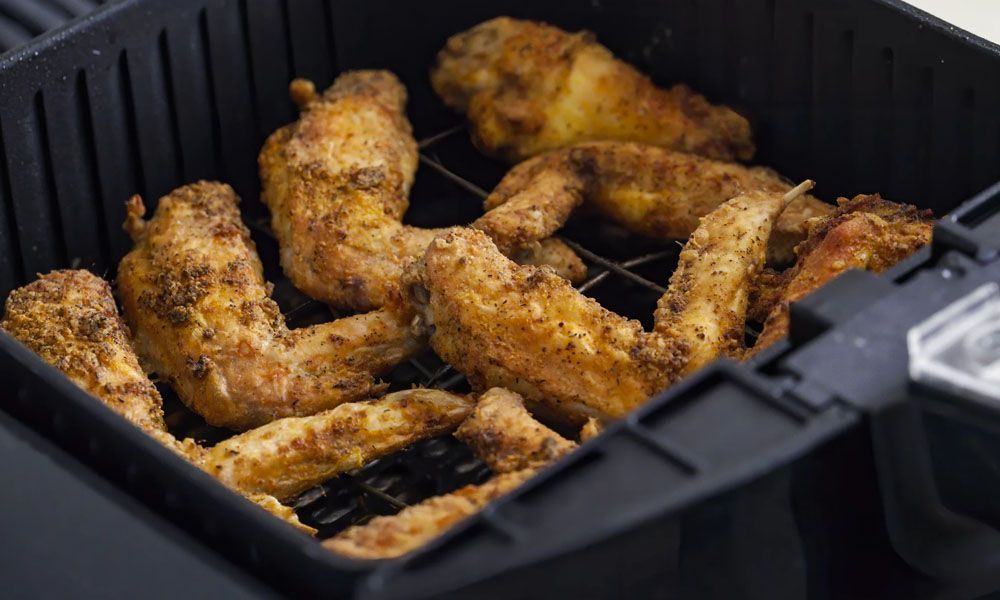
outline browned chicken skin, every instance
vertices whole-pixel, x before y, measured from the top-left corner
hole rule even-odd
[[[184,458],[196,464],[200,462],[202,450],[193,439],[178,440],[166,430],[160,394],[145,375],[129,342],[128,331],[117,310],[110,287],[106,281],[84,270],[54,271],[23,287],[10,292],[0,327],[59,370],[78,386],[155,439]],[[235,487],[248,498],[278,517],[303,530],[315,532],[299,522],[294,512],[266,494],[250,493]]]
[[[404,286],[411,290],[415,305],[432,333],[430,342],[436,353],[466,375],[476,390],[501,386],[521,394],[532,403],[533,410],[543,412],[545,416],[583,422],[588,416],[606,418],[623,415],[638,403],[664,387],[683,364],[683,348],[659,336],[644,332],[639,321],[629,320],[601,307],[597,302],[580,294],[567,281],[542,268],[519,266],[505,258],[485,234],[474,230],[453,231],[432,242],[423,259],[404,275]]]
[[[326,92],[317,96],[311,83],[299,80],[292,84],[293,96],[303,105],[300,120],[275,132],[266,142],[259,157],[263,199],[271,211],[272,227],[281,245],[281,265],[295,286],[310,296],[339,308],[365,311],[391,304],[398,296],[398,281],[404,261],[421,254],[431,240],[445,229],[426,229],[402,224],[417,164],[417,147],[405,114],[406,90],[396,77],[387,71],[359,71],[342,74]],[[582,262],[556,240],[542,245],[531,239],[517,250],[527,262],[544,262],[553,253],[555,264],[567,278],[579,279],[586,273]]]
[[[796,193],[812,188],[812,182],[808,181],[786,193],[756,191],[732,198],[707,215],[685,244],[667,291],[659,300],[655,314],[655,333],[670,339],[684,340],[686,347],[686,361],[681,370],[682,375],[690,374],[719,356],[736,356],[743,351],[745,326],[752,283],[763,268],[767,243],[777,217]]]
[[[482,395],[473,412],[455,433],[456,437],[471,448],[476,455],[487,464],[494,473],[506,473],[528,469],[537,469],[567,454],[576,448],[577,444],[567,439],[535,420],[527,411],[520,395],[501,388],[492,388]]]
[[[0,327],[59,370],[78,386],[145,432],[166,432],[160,394],[145,375],[129,342],[128,330],[119,315],[109,284],[86,270],[58,270],[39,277],[36,281],[12,291],[7,300],[4,316]]]
[[[488,233],[502,251],[554,234],[580,204],[630,231],[654,238],[686,239],[699,224],[699,220],[724,202],[742,193],[757,190],[785,193],[794,186],[769,169],[716,161],[643,144],[624,142],[586,142],[548,152],[517,165],[502,180],[485,201],[486,214],[475,222],[474,226]],[[768,259],[777,264],[794,261],[793,247],[806,237],[808,219],[829,214],[835,208],[809,195],[805,195],[795,201],[782,213],[771,236]]]
[[[108,283],[86,271],[55,271],[10,294],[0,326],[69,377],[73,382],[175,452],[262,507],[299,528],[311,532],[315,531],[299,522],[293,510],[279,503],[337,474],[357,468],[419,440],[453,431],[470,413],[474,404],[470,398],[439,390],[413,389],[394,393],[377,400],[343,404],[334,409],[313,416],[284,418],[223,441],[211,448],[203,448],[192,439],[178,440],[165,429],[160,395],[141,368],[129,342],[127,327],[118,314]]]
[[[515,162],[558,147],[589,140],[622,140],[642,142],[724,160],[749,160],[755,153],[748,122],[728,107],[711,105],[705,98],[682,85],[662,90],[631,66],[617,59],[588,32],[572,34],[542,23],[498,17],[449,38],[430,75],[433,88],[448,105],[468,115],[476,144],[487,153]]]
[[[521,394],[543,415],[582,424],[589,416],[604,420],[621,417],[676,379],[696,369],[715,356],[738,351],[738,333],[743,330],[751,280],[763,266],[766,243],[774,221],[788,202],[803,189],[785,194],[756,192],[734,198],[703,218],[682,253],[680,263],[657,310],[655,332],[645,332],[639,323],[608,311],[544,269],[519,266],[504,258],[484,234],[471,230],[452,232],[433,241],[422,259],[404,274],[404,286],[431,335],[431,344],[439,356],[466,374],[475,389],[501,386]]]
[[[452,432],[472,411],[474,403],[470,398],[440,390],[418,388],[393,393],[376,400],[346,403],[328,411],[307,417],[291,417],[279,420],[221,442],[205,452],[201,464],[204,469],[232,487],[250,492],[272,495],[281,500],[287,500],[337,474],[360,468],[373,459],[395,452],[419,440]]]
[[[535,471],[526,470],[497,475],[481,485],[469,485],[448,494],[433,497],[406,508],[394,515],[377,517],[363,525],[351,527],[322,543],[324,547],[338,554],[359,559],[385,559],[401,556],[422,546],[440,535],[464,519],[477,513],[490,502],[515,489],[534,475]]]
[[[525,409],[519,395],[500,388],[492,388],[482,395],[475,411],[455,434],[468,444],[478,457],[491,467],[495,476],[483,484],[466,486],[452,493],[430,498],[416,505],[404,509],[396,515],[378,517],[364,525],[352,527],[324,542],[324,547],[350,557],[374,559],[395,557],[416,549],[445,532],[460,521],[478,512],[491,501],[514,489],[534,475],[538,469],[576,448],[575,443],[560,436],[534,420]]]
[[[227,185],[203,182],[182,187],[160,200],[155,216],[147,223],[141,219],[144,209],[138,197],[130,202],[126,227],[137,244],[119,265],[118,289],[126,318],[135,335],[136,349],[148,367],[170,382],[186,404],[212,424],[243,430],[283,417],[309,415],[347,402],[372,397],[386,388],[376,377],[422,347],[422,341],[414,338],[398,313],[388,309],[289,331],[262,275],[262,267],[248,231],[241,221],[235,193]]]
[[[916,207],[883,200],[878,194],[857,196],[852,199],[841,199],[837,210],[830,216],[815,223],[806,241],[796,248],[798,259],[795,265],[779,276],[769,275],[760,287],[757,312],[763,314],[765,306],[770,306],[763,330],[752,349],[746,353],[748,357],[774,344],[788,334],[790,305],[817,289],[848,269],[862,269],[878,272],[886,270],[930,242],[933,227],[930,211],[920,211]]]

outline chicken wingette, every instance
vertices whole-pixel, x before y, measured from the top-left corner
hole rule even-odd
[[[750,284],[763,267],[766,243],[774,222],[786,204],[811,186],[810,181],[785,194],[753,192],[731,199],[704,218],[687,243],[655,315],[655,331],[645,332],[639,322],[611,313],[545,269],[519,266],[503,257],[486,235],[474,230],[455,231],[436,239],[404,275],[404,285],[437,354],[466,375],[476,390],[500,386],[522,394],[537,413],[581,424],[589,417],[607,420],[621,417],[672,382],[719,355],[743,351],[739,343],[744,328]]]
[[[878,194],[857,196],[852,199],[841,199],[834,214],[815,223],[806,241],[796,248],[798,259],[795,265],[778,276],[766,275],[767,280],[761,287],[758,313],[771,304],[762,332],[753,347],[745,354],[749,357],[772,345],[788,334],[790,305],[804,297],[848,269],[863,269],[875,272],[883,272],[930,242],[933,227],[930,211],[920,211],[916,207],[883,200]]]
[[[365,311],[391,304],[398,295],[398,282],[404,261],[419,255],[443,229],[426,229],[402,224],[417,165],[417,146],[405,115],[406,90],[395,76],[386,71],[359,71],[342,74],[326,92],[319,96],[309,81],[293,81],[292,94],[303,110],[298,121],[276,131],[266,142],[259,156],[263,200],[270,209],[272,228],[280,243],[282,268],[296,286],[306,294],[338,308]],[[584,264],[562,242],[538,239],[511,251],[527,263],[550,262],[566,277],[577,280],[585,274]]]
[[[542,23],[498,17],[451,37],[439,54],[431,75],[432,86],[447,105],[468,115],[475,143],[486,152],[516,162],[548,150],[582,141],[621,140],[642,142],[722,160],[749,160],[755,152],[748,121],[727,107],[714,105],[682,84],[664,91],[631,66],[617,59],[588,32],[572,34]]]
[[[324,547],[338,554],[359,559],[384,559],[397,557],[417,549],[440,535],[461,521],[479,512],[490,502],[511,491],[532,477],[536,471],[526,470],[495,476],[483,484],[466,486],[448,494],[432,497],[417,504],[405,508],[395,515],[377,517],[363,525],[351,527],[322,543]]]
[[[135,247],[120,263],[117,283],[125,317],[134,334],[136,350],[146,366],[170,383],[187,406],[214,425],[244,430],[284,417],[314,414],[346,402],[372,397],[387,387],[377,377],[422,347],[423,341],[413,337],[401,312],[388,308],[306,328],[289,330],[263,276],[261,263],[248,231],[241,220],[234,191],[225,184],[202,182],[180,188],[160,200],[154,218],[143,222],[144,207],[138,196],[129,201],[126,228],[135,241]]]
[[[284,418],[226,440],[205,451],[200,463],[204,469],[228,485],[244,491],[271,495],[281,500],[287,500],[337,474],[360,468],[373,459],[390,454],[420,440],[454,431],[473,409],[474,401],[467,397],[440,390],[415,388],[396,392],[375,400],[347,403],[313,416]]]
[[[455,434],[469,445],[475,454],[493,470],[494,477],[482,484],[466,486],[452,493],[433,497],[390,516],[378,517],[363,525],[352,527],[324,542],[324,546],[338,553],[357,558],[391,558],[414,550],[440,535],[462,520],[478,512],[491,501],[514,489],[534,475],[538,469],[576,448],[575,443],[560,436],[534,420],[524,407],[520,395],[496,387],[482,395],[475,411]]]
[[[473,412],[457,430],[454,435],[473,450],[474,454],[486,463],[494,473],[506,473],[528,469],[537,469],[571,452],[577,445],[534,419],[527,410],[520,395],[502,388],[492,388],[481,396]]]
[[[201,448],[191,439],[178,440],[166,430],[160,394],[144,373],[130,344],[127,327],[119,315],[108,282],[83,270],[52,271],[24,287],[11,291],[0,327],[65,375],[75,384],[121,416],[182,457],[196,464],[200,461]],[[299,522],[294,512],[267,494],[249,493],[247,497],[278,517],[303,530],[314,531]]]
[[[757,190],[785,193],[793,187],[772,170],[712,160],[644,144],[625,142],[586,142],[548,152],[519,164],[507,173],[485,202],[486,214],[475,222],[474,226],[487,232],[501,250],[519,247],[527,241],[540,239],[554,234],[578,206],[583,206],[630,231],[654,238],[686,239],[698,225],[700,219],[724,202],[742,193]],[[806,237],[808,219],[830,214],[835,208],[809,195],[803,195],[788,206],[776,223],[769,242],[769,262],[781,264],[794,262],[793,248]]]

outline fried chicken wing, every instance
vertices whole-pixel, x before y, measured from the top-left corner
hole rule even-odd
[[[41,276],[35,281],[10,293],[0,327],[64,374],[79,387],[100,400],[111,409],[144,431],[166,431],[160,395],[143,371],[130,345],[127,328],[119,316],[109,283],[86,270],[58,270]]]
[[[567,439],[535,420],[525,408],[521,396],[504,388],[491,388],[481,396],[473,412],[455,433],[456,437],[471,448],[476,456],[485,462],[494,473],[506,473],[528,469],[537,469],[567,454],[576,448],[577,444]]]
[[[205,452],[200,463],[204,469],[232,487],[250,492],[268,494],[285,501],[339,473],[362,467],[371,460],[399,450],[419,440],[453,431],[472,411],[474,402],[467,397],[439,390],[419,388],[397,392],[376,400],[348,403],[312,416],[281,419],[221,442]]]
[[[301,329],[289,330],[262,274],[262,267],[249,233],[241,221],[235,193],[228,185],[204,182],[182,187],[161,199],[155,215],[148,223],[141,219],[145,209],[137,196],[129,202],[126,226],[137,245],[120,263],[118,275],[118,289],[125,316],[135,335],[136,350],[150,369],[169,381],[186,404],[213,425],[243,430],[283,417],[309,415],[350,401],[370,398],[386,388],[376,377],[421,348],[424,342],[413,337],[399,312],[386,309]]]
[[[146,376],[130,344],[127,328],[118,313],[110,287],[106,281],[84,270],[64,270],[52,272],[23,287],[13,291],[8,298],[0,327],[59,370],[78,386],[124,418],[184,458],[196,464],[200,462],[202,450],[192,439],[178,440],[168,432],[164,420],[160,394]],[[301,524],[293,510],[280,504],[274,497],[265,494],[243,493],[246,497],[280,518],[305,531],[316,531]]]
[[[771,289],[763,295],[772,304],[761,334],[747,356],[751,356],[771,345],[788,334],[790,304],[799,300],[845,271],[852,268],[881,272],[889,268],[930,242],[933,227],[930,211],[920,211],[916,207],[883,200],[878,194],[857,196],[850,200],[840,199],[838,208],[833,214],[814,225],[806,241],[796,248],[798,259],[796,264],[778,277],[769,276],[763,287]]]
[[[812,184],[808,182],[785,194],[754,192],[733,198],[702,219],[682,253],[680,263],[657,309],[655,332],[644,332],[639,322],[612,313],[544,269],[518,266],[502,256],[486,235],[472,230],[452,232],[433,241],[422,260],[414,263],[404,276],[404,284],[438,355],[467,375],[476,390],[500,386],[522,394],[544,415],[582,424],[589,416],[604,420],[621,417],[678,378],[719,355],[737,351],[737,330],[742,334],[751,280],[762,267],[767,240],[774,221],[788,203]]]
[[[654,238],[686,239],[699,224],[699,220],[724,202],[742,193],[757,190],[784,193],[794,187],[770,169],[716,161],[644,144],[606,141],[581,143],[545,153],[513,167],[485,201],[486,214],[475,222],[474,226],[488,233],[502,251],[554,234],[578,206],[582,205],[630,231]],[[835,208],[809,195],[805,195],[792,203],[781,215],[772,234],[769,249],[769,261],[780,264],[793,262],[793,247],[806,237],[808,219],[829,214]]]
[[[729,108],[710,104],[705,98],[682,85],[662,90],[631,66],[617,59],[588,32],[572,34],[542,23],[498,17],[451,37],[439,54],[431,75],[432,86],[448,106],[467,114],[473,128],[473,141],[486,152],[515,162],[548,150],[583,141],[604,139],[642,142],[724,160],[749,160],[755,152],[748,121]]]
[[[349,528],[324,543],[327,548],[341,554],[358,558],[388,558],[404,554],[419,547],[448,530],[460,521],[478,512],[492,500],[514,489],[534,475],[537,470],[573,450],[577,445],[539,423],[527,412],[519,395],[501,388],[492,388],[481,396],[475,410],[456,432],[456,436],[471,447],[474,453],[490,467],[495,476],[483,484],[466,486],[452,493],[430,498],[416,505],[404,509],[395,515],[379,517],[366,524]]]
[[[481,485],[469,485],[449,494],[433,497],[405,509],[394,515],[377,517],[366,524],[352,527],[323,542],[323,546],[341,555],[362,559],[382,559],[400,556],[418,548],[440,535],[462,520],[475,514],[493,500],[513,490],[534,475],[533,469],[497,475]]]
[[[275,132],[266,142],[259,157],[263,199],[270,209],[273,229],[280,243],[282,268],[297,287],[310,296],[340,308],[365,311],[391,304],[398,295],[398,282],[404,261],[421,254],[433,238],[446,230],[420,228],[402,224],[417,164],[417,147],[405,114],[406,88],[387,71],[358,71],[342,74],[321,97],[307,81],[293,82],[293,95],[303,106],[300,120]],[[529,263],[543,261],[553,252],[563,275],[577,280],[586,273],[582,262],[565,246],[556,251],[553,240],[545,248],[527,243],[517,249]]]
[[[788,202],[798,194],[812,187],[812,182],[808,181],[785,194],[756,191],[741,195],[726,202],[703,218],[683,249],[666,293],[659,299],[655,315],[655,332],[667,338],[685,340],[687,347],[687,359],[680,373],[686,376],[721,355],[737,356],[743,349],[746,318],[752,282],[764,266],[767,241],[775,221]]]
[[[485,234],[472,229],[452,231],[431,243],[423,259],[404,274],[404,283],[431,333],[431,344],[438,355],[464,373],[477,390],[498,386],[520,393],[547,416],[574,418],[621,416],[650,395],[663,388],[682,363],[682,349],[662,337],[645,332],[638,321],[628,320],[601,307],[597,302],[580,294],[565,280],[542,268],[519,266],[503,256]]]

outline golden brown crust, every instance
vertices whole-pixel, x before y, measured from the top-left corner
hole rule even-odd
[[[703,218],[681,252],[678,265],[671,277],[667,292],[659,299],[655,315],[655,332],[668,338],[685,340],[687,345],[687,359],[681,374],[689,374],[721,355],[734,356],[743,350],[743,341],[751,284],[764,265],[767,241],[775,221],[785,206],[786,195],[780,192],[755,191],[738,196],[726,202]]]
[[[351,527],[323,542],[323,546],[341,555],[362,559],[382,559],[400,556],[418,548],[440,535],[462,520],[478,512],[491,501],[513,490],[533,475],[534,471],[526,470],[499,475],[480,485],[469,485],[449,494],[432,497],[418,504],[406,508],[394,515],[378,517],[363,525]]]
[[[780,301],[780,297],[786,283],[784,273],[770,268],[764,268],[751,284],[748,303],[747,320],[762,324],[775,304]]]
[[[270,209],[273,229],[280,243],[282,268],[297,287],[310,296],[340,308],[363,311],[398,303],[398,279],[405,261],[420,254],[442,229],[425,229],[402,224],[417,164],[417,147],[405,114],[406,90],[396,77],[386,71],[355,71],[342,74],[320,98],[302,79],[293,83],[293,94],[305,105],[298,121],[275,132],[266,142],[259,156],[263,200]],[[580,259],[567,265],[569,276],[581,270]],[[566,249],[558,257],[564,262]]]
[[[263,493],[285,500],[340,473],[362,467],[369,461],[399,450],[419,440],[453,431],[471,412],[474,402],[466,397],[439,390],[412,389],[394,393],[377,400],[347,403],[313,416],[282,419],[226,440],[207,450],[201,460],[201,467],[229,486],[251,493]]]
[[[15,290],[8,297],[4,316],[0,326],[47,362],[64,373],[69,379],[123,417],[145,431],[166,431],[163,415],[161,397],[140,366],[130,344],[127,327],[118,314],[109,283],[85,270],[59,270],[40,276],[36,281]]]
[[[468,115],[476,144],[488,153],[516,161],[580,141],[603,139],[638,141],[724,160],[750,159],[754,152],[749,122],[729,108],[710,104],[705,98],[682,85],[662,90],[631,66],[617,59],[588,32],[572,34],[542,23],[498,17],[451,37],[439,54],[430,79],[435,90],[448,105]]]
[[[402,280],[431,334],[431,345],[442,358],[466,374],[475,389],[503,387],[519,393],[547,415],[580,423],[591,415],[605,420],[623,415],[668,384],[682,362],[683,350],[667,339],[643,331],[639,322],[618,316],[576,291],[568,282],[544,268],[520,266],[505,258],[483,232],[470,229],[453,231],[437,239],[428,247],[423,260],[413,264]]]
[[[699,224],[699,220],[727,200],[745,192],[757,190],[785,193],[793,186],[769,169],[716,161],[640,143],[606,141],[581,143],[548,152],[517,165],[502,180],[485,201],[486,214],[475,222],[474,226],[488,233],[502,250],[520,246],[526,241],[553,235],[580,204],[630,231],[655,238],[686,239]],[[834,207],[806,194],[792,203],[779,218],[769,246],[769,259],[776,264],[786,264],[794,260],[792,248],[806,237],[808,219],[831,213]]]
[[[184,458],[198,464],[203,450],[193,439],[178,440],[165,429],[161,396],[141,368],[129,342],[127,328],[118,314],[109,285],[102,279],[84,270],[66,270],[52,272],[9,294],[1,327],[66,375],[69,379],[123,417]],[[293,510],[280,504],[275,498],[261,494],[244,494],[247,498],[296,527],[312,534],[316,531],[300,523]]]
[[[372,397],[386,387],[376,377],[422,347],[422,342],[411,335],[403,316],[387,309],[306,328],[289,330],[275,302],[269,298],[270,286],[265,282],[257,252],[241,219],[234,190],[223,184],[203,182],[182,187],[160,200],[155,216],[147,223],[141,223],[141,203],[131,205],[127,228],[137,236],[135,248],[119,263],[118,288],[126,319],[134,331],[137,351],[151,369],[170,382],[186,404],[212,424],[242,430],[283,417],[313,414],[346,402]]]
[[[808,238],[796,248],[797,262],[777,279],[772,278],[761,286],[771,288],[768,292],[770,310],[761,333],[754,346],[745,356],[750,356],[774,344],[788,333],[790,304],[804,297],[848,269],[854,268],[882,272],[918,250],[930,241],[933,227],[930,211],[920,211],[914,206],[887,201],[875,194],[857,196],[852,199],[840,199],[838,209],[830,216],[814,224]]]
[[[480,397],[475,409],[455,433],[455,437],[470,447],[478,458],[487,464],[494,473],[506,473],[527,469],[537,469],[567,454],[576,448],[577,444],[565,438],[535,420],[525,408],[520,395],[502,388],[491,388]]]
[[[657,308],[655,333],[645,332],[639,323],[608,311],[544,269],[519,266],[504,258],[485,234],[474,230],[454,231],[433,241],[421,261],[414,262],[402,279],[404,287],[421,319],[417,322],[431,331],[431,345],[442,358],[464,373],[476,390],[497,386],[519,392],[546,416],[582,424],[589,416],[604,420],[621,417],[669,384],[721,354],[733,354],[740,350],[751,282],[763,266],[766,243],[775,220],[795,193],[751,192],[728,201],[703,218],[686,245],[668,289]]]

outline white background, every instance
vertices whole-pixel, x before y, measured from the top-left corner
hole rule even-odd
[[[905,0],[910,4],[939,17],[963,29],[994,42],[1000,43],[1000,0]]]

